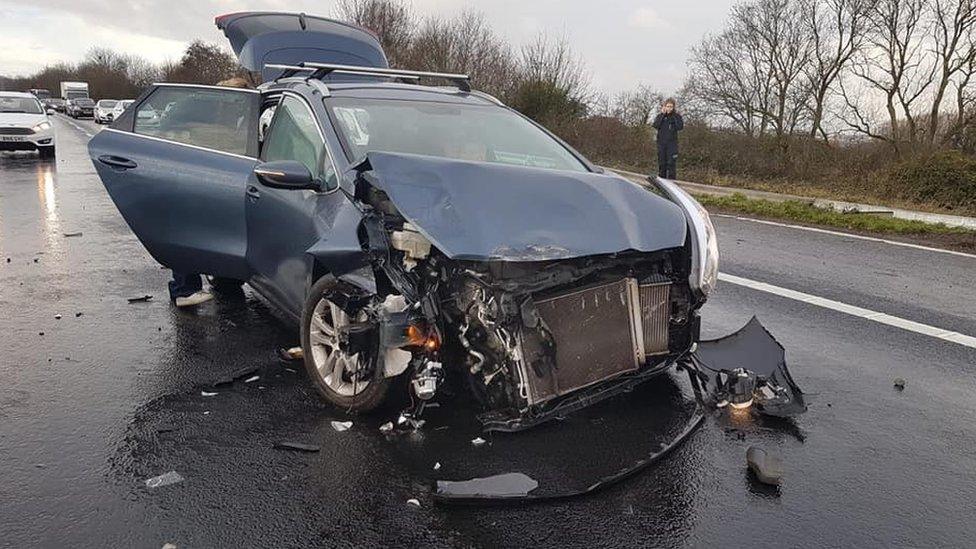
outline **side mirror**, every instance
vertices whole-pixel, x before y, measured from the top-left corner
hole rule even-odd
[[[254,172],[260,182],[267,187],[298,190],[304,189],[319,190],[320,185],[312,176],[308,168],[301,162],[288,160],[267,162],[260,164],[254,168]]]

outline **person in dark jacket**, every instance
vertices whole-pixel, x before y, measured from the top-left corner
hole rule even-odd
[[[658,161],[659,167],[658,175],[662,178],[676,180],[676,166],[678,155],[678,132],[683,130],[683,119],[676,109],[676,103],[673,98],[669,98],[664,103],[659,114],[655,118],[653,126],[657,131]]]

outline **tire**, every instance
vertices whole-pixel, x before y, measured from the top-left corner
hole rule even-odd
[[[335,377],[334,372],[336,367],[362,366],[362,361],[358,364],[350,363],[350,357],[333,346],[331,352],[328,344],[322,342],[333,340],[324,328],[331,328],[334,334],[333,311],[339,311],[336,307],[330,305],[329,297],[342,287],[333,276],[327,275],[316,282],[310,289],[305,305],[301,323],[301,338],[306,372],[315,387],[324,399],[341,410],[351,412],[365,412],[375,409],[385,401],[391,385],[391,379],[376,376],[366,381],[366,387],[358,386],[363,381],[351,381],[341,373]],[[377,341],[371,352],[376,353],[379,345]],[[312,319],[316,319],[314,327]]]
[[[38,149],[39,157],[44,159],[48,159],[55,158],[56,154],[56,146],[50,146],[48,147],[39,147]]]

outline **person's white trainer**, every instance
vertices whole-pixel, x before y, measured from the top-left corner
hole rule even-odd
[[[213,294],[208,291],[202,290],[194,293],[189,296],[183,297],[177,297],[175,300],[175,305],[180,308],[198,305],[213,299]]]

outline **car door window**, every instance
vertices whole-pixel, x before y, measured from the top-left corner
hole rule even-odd
[[[248,155],[248,145],[254,137],[250,133],[256,130],[250,119],[257,117],[253,93],[246,90],[178,87],[164,87],[157,89],[139,105],[135,119],[134,132],[140,134],[219,151],[243,155]]]
[[[326,189],[336,188],[337,183],[336,174],[316,122],[308,106],[300,99],[286,95],[275,111],[273,121],[264,141],[262,156],[265,161],[291,160],[303,163],[313,175],[323,182]]]

